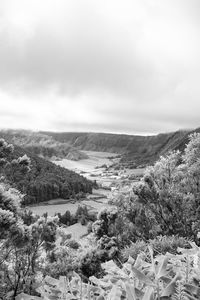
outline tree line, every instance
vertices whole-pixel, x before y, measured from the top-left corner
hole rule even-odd
[[[6,168],[6,175],[10,182],[25,195],[22,204],[25,205],[37,203],[50,200],[52,199],[61,198],[67,199],[72,198],[78,198],[83,196],[87,193],[91,193],[94,183],[88,180],[84,177],[74,172],[56,165],[53,163],[37,156],[26,150],[25,150],[18,146],[15,146],[13,152],[9,154],[9,159],[13,160],[19,157],[26,155],[30,158],[31,163],[31,167],[29,172],[23,175],[18,168]]]

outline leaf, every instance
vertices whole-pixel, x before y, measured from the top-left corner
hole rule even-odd
[[[192,256],[190,255],[195,255],[197,253],[197,249],[196,248],[192,248],[188,249],[178,247],[177,250],[178,253],[182,253],[183,255]]]
[[[127,261],[127,263],[132,264],[130,265],[134,265],[135,261],[129,254],[129,257]]]
[[[121,298],[122,292],[120,288],[115,285],[114,285],[111,290],[108,296],[108,300],[121,300]]]
[[[104,296],[101,295],[97,297],[97,300],[105,300]]]
[[[53,278],[47,275],[44,280],[44,281],[50,285],[55,286],[57,286],[59,284],[59,280]]]
[[[35,296],[31,296],[27,294],[23,293],[22,293],[15,297],[15,300],[42,300],[42,298]]]
[[[163,255],[162,260],[159,265],[159,268],[157,274],[157,278],[160,278],[167,275],[169,271],[167,270],[168,260],[169,262],[169,257],[165,256],[164,257]]]
[[[190,284],[186,284],[184,285],[186,292],[187,292],[191,293],[199,298],[200,298],[200,288],[196,286]]]
[[[175,291],[176,285],[177,280],[179,280],[183,277],[179,274],[177,274],[171,281],[163,291],[161,296],[164,297],[170,296],[173,295],[174,291]]]
[[[113,260],[109,260],[111,261],[108,261],[104,263],[101,264],[102,267],[107,273],[112,275],[117,274],[121,276],[122,277],[127,277],[127,274],[114,263]]]
[[[105,300],[104,296],[100,295],[101,296],[98,296],[96,300]]]
[[[171,278],[166,276],[162,276],[162,278],[161,278],[164,283],[168,285],[171,281],[172,279]]]
[[[142,259],[140,254],[139,254],[136,259],[134,265],[134,267],[138,269],[139,268],[142,266],[144,268],[145,267],[149,267],[150,265],[150,264],[146,262]]]
[[[134,286],[128,283],[125,283],[126,291],[126,297],[127,295],[126,299],[129,300],[137,300]]]
[[[152,282],[150,278],[149,278],[144,274],[140,271],[138,270],[133,266],[132,265],[132,270],[133,272],[137,278],[138,279],[147,285],[151,286],[155,286],[153,282]]]
[[[154,300],[154,289],[151,287],[147,287],[147,288],[143,297],[142,300]]]
[[[92,283],[98,286],[100,286],[105,289],[108,289],[112,287],[112,285],[109,281],[105,282],[101,279],[96,278],[95,276],[91,276],[89,279],[91,282]]]
[[[135,287],[135,293],[137,297],[137,298],[141,299],[144,295],[144,292],[141,290]]]

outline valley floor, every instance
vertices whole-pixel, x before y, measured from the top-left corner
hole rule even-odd
[[[99,189],[93,190],[93,194],[88,194],[85,199],[80,200],[80,201],[60,199],[56,199],[41,203],[35,206],[28,207],[36,214],[40,216],[47,212],[49,216],[53,216],[57,213],[63,214],[67,209],[74,215],[79,205],[85,205],[88,209],[89,212],[96,212],[100,211],[104,207],[110,207],[108,201],[111,195],[123,181],[123,185],[126,186],[131,181],[138,181],[138,179],[143,173],[145,169],[128,169],[123,168],[118,170],[115,166],[119,164],[119,155],[115,153],[87,151],[84,152],[88,155],[88,159],[85,159],[77,161],[73,161],[66,159],[53,162],[56,164],[74,171],[91,180],[95,180],[100,187]],[[68,227],[67,231],[71,233],[73,237],[79,239],[82,235],[86,233],[86,227],[79,224],[75,224]]]

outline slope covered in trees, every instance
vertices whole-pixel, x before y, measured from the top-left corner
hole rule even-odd
[[[26,155],[30,158],[31,162],[31,170],[25,176],[18,172],[8,172],[7,176],[12,183],[19,190],[26,195],[23,201],[24,204],[29,204],[36,203],[53,199],[60,198],[68,199],[85,193],[91,193],[93,184],[92,182],[74,172],[58,166],[44,159],[32,154],[32,153],[18,146],[15,146],[14,151],[11,155],[13,159],[17,157]]]
[[[41,133],[24,130],[2,130],[0,133],[0,137],[6,140],[11,143],[22,147],[28,150],[34,154],[48,159],[51,158],[68,158],[72,160],[77,160],[87,158],[87,155],[71,146],[67,143],[62,143],[58,141],[55,141],[53,137]]]

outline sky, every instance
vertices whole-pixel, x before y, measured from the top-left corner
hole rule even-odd
[[[200,0],[34,0],[0,0],[0,128],[19,128],[35,130],[108,132],[134,134],[153,134],[183,129],[195,128],[200,126],[200,19]]]

